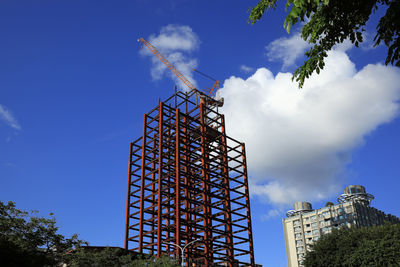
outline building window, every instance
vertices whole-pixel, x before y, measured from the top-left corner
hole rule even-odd
[[[319,234],[319,230],[318,229],[314,229],[316,230],[313,230],[313,235],[318,235]]]
[[[295,238],[297,239],[301,238],[302,235],[300,233],[296,233],[298,234],[295,234]]]
[[[317,227],[317,223],[315,222],[310,225],[314,228]]]
[[[304,234],[307,236],[311,235],[311,231],[308,231]]]
[[[325,220],[324,222],[320,222],[320,227],[329,226],[330,224],[330,220]]]
[[[294,228],[294,231],[297,232],[301,231],[301,227],[299,226],[298,226]]]
[[[316,236],[312,239],[314,239],[314,241],[318,241],[319,237],[320,236]]]
[[[293,222],[294,227],[295,226],[299,226],[300,225],[300,221],[298,220],[297,220]]]
[[[300,252],[304,252],[304,247],[301,246],[297,248],[297,251]]]
[[[316,215],[312,216],[311,215],[311,220],[312,222],[316,221]]]
[[[297,240],[296,243],[297,246],[302,246],[303,245],[303,241],[301,240]]]

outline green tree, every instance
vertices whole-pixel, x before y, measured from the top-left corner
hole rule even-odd
[[[113,248],[109,247],[104,249],[96,250],[89,250],[84,248],[86,247],[81,247],[76,250],[71,252],[66,259],[67,266],[76,267],[117,267],[121,266],[130,267],[140,267],[144,266],[153,267],[160,266],[169,267],[173,267],[177,266],[173,260],[166,256],[158,258],[152,257],[138,257],[137,255],[129,253],[125,250],[121,248]]]
[[[104,249],[94,250],[90,250],[84,247],[82,247],[75,250],[70,251],[65,258],[65,263],[72,267],[87,267],[106,266],[114,267],[126,265],[131,262],[132,262],[131,255],[123,252],[127,252],[121,249],[108,247]]]
[[[365,26],[372,13],[381,8],[386,10],[386,13],[380,18],[374,40],[376,46],[382,42],[388,47],[388,51],[385,64],[393,64],[400,67],[400,40],[399,36],[400,26],[400,0],[353,0],[349,1],[339,0],[286,0],[286,8],[290,10],[283,24],[289,34],[291,28],[299,21],[306,22],[301,30],[301,37],[313,46],[305,53],[307,60],[294,73],[293,77],[299,84],[300,89],[303,86],[305,79],[309,77],[315,70],[318,74],[324,67],[324,58],[327,57],[327,51],[331,50],[333,46],[348,39],[357,47],[363,40],[362,32],[365,32]],[[249,22],[253,24],[260,20],[266,11],[276,8],[278,0],[260,0],[258,4],[250,10]]]
[[[315,243],[310,252],[306,253],[304,264],[305,267],[317,267],[324,266],[339,267],[343,266],[350,267],[380,267],[384,266],[391,267],[400,266],[400,224],[390,224],[388,223],[384,225],[360,228],[348,228],[344,227],[338,230],[333,228],[332,233],[323,236]]]
[[[52,266],[62,261],[66,251],[77,247],[83,243],[75,234],[70,238],[66,238],[62,235],[57,233],[58,229],[55,218],[50,214],[51,218],[38,217],[34,211],[30,213],[17,209],[14,202],[9,202],[6,204],[0,201],[0,266]]]
[[[68,266],[91,267],[147,266],[151,267],[160,266],[169,267],[178,266],[168,257],[162,257],[158,259],[151,257],[138,257],[121,248],[101,248],[85,247],[81,245],[88,243],[78,239],[76,234],[69,239],[58,233],[58,228],[54,217],[52,213],[49,218],[35,216],[37,212],[27,212],[16,208],[15,203],[10,201],[6,204],[0,201],[0,266],[14,267],[33,266],[58,266],[65,262]]]

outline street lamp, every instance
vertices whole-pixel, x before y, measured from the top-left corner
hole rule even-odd
[[[184,254],[184,250],[190,245],[196,242],[201,241],[201,239],[196,239],[192,241],[187,244],[183,247],[180,246],[180,245],[172,243],[162,242],[162,243],[178,247],[181,251],[181,265],[182,267],[185,266],[184,259],[185,261]]]

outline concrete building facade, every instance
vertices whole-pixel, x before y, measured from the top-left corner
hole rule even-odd
[[[319,239],[323,235],[331,232],[332,228],[347,227],[365,227],[382,224],[386,221],[400,223],[400,219],[370,206],[370,203],[374,197],[366,192],[364,187],[359,185],[351,185],[345,188],[344,193],[338,197],[338,204],[334,205],[329,205],[323,208],[314,210],[309,202],[298,202],[294,204],[294,209],[287,212],[287,218],[283,218],[283,224],[288,267],[301,267],[306,253],[310,248],[311,244]]]

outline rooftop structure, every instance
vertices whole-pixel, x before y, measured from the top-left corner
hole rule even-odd
[[[344,227],[365,227],[382,224],[387,221],[400,223],[400,219],[370,206],[370,202],[375,198],[372,195],[367,193],[364,187],[359,185],[351,185],[345,188],[344,193],[338,197],[338,204],[334,205],[328,205],[322,209],[313,210],[311,203],[305,202],[298,202],[294,204],[294,210],[288,211],[287,214],[288,218],[283,219],[284,234],[288,265],[290,267],[296,267],[301,266],[306,252],[310,249],[310,245],[317,240],[323,235],[331,232],[333,228]]]

